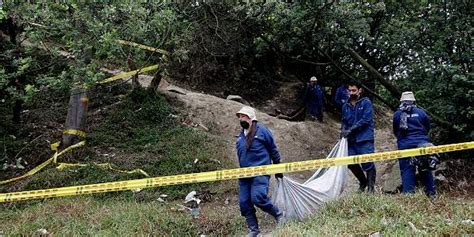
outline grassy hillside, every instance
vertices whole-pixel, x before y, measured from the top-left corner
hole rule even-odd
[[[181,200],[164,203],[156,201],[137,201],[130,192],[130,195],[101,199],[91,196],[65,198],[33,203],[29,205],[19,205],[5,206],[0,213],[0,230],[7,235],[31,235],[37,233],[37,229],[44,229],[54,235],[86,235],[125,236],[138,235],[175,236],[196,236],[201,234],[214,236],[231,235],[244,235],[246,231],[244,219],[240,217],[236,200],[227,205],[222,199],[202,203],[199,219],[193,219],[188,211],[180,210]],[[265,233],[277,236],[366,236],[378,232],[386,236],[431,236],[435,235],[466,236],[474,234],[474,225],[471,220],[474,213],[473,200],[457,200],[443,196],[432,202],[421,194],[410,196],[398,196],[354,194],[328,204],[315,215],[300,222],[290,222],[276,228],[271,217],[258,212],[261,226]]]
[[[109,163],[116,169],[125,170],[142,169],[151,176],[159,176],[207,171],[225,168],[230,166],[232,162],[220,148],[222,141],[202,131],[184,125],[180,123],[179,115],[174,112],[163,97],[156,95],[152,90],[136,90],[130,93],[125,90],[115,95],[104,92],[97,95],[100,99],[93,100],[88,114],[87,145],[83,148],[77,149],[65,156],[60,158],[59,162],[90,164],[83,167],[76,167],[60,170],[53,165],[29,178],[13,184],[0,187],[0,191],[28,190],[131,179],[144,177],[141,173],[128,174],[102,168],[94,164]],[[32,121],[26,121],[34,125],[24,126],[20,135],[16,134],[14,142],[3,144],[13,152],[4,156],[13,156],[28,140],[30,136],[21,135],[35,132],[34,128],[53,122],[36,118],[40,116],[30,115]],[[25,158],[30,166],[23,170],[16,169],[17,173],[10,171],[11,177],[20,174],[33,167],[33,164],[41,162],[50,157],[52,153],[47,146],[37,146],[38,152],[31,151]],[[171,198],[180,198],[186,195],[189,190],[207,190],[210,184],[196,184],[194,185],[178,186],[161,188],[159,192],[166,192]],[[50,117],[47,109],[35,108],[31,113],[41,114],[41,117]],[[143,193],[156,194],[157,190],[147,190]],[[54,129],[42,129],[48,133],[54,133]],[[53,126],[62,126],[60,123]],[[109,196],[115,194],[103,194]],[[7,132],[4,136],[9,137]]]
[[[415,195],[377,195],[355,194],[344,197],[337,201],[328,204],[317,214],[300,222],[291,222],[276,231],[275,236],[347,236],[351,235],[366,236],[377,232],[386,236],[409,236],[418,235],[431,236],[435,235],[444,236],[451,236],[470,235],[474,234],[474,224],[472,220],[474,213],[474,200],[458,200],[448,196],[442,196],[432,202],[422,192]]]

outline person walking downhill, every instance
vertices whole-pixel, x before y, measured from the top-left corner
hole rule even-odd
[[[348,140],[348,152],[349,156],[356,155],[366,154],[374,152],[374,130],[373,111],[372,104],[369,98],[362,95],[362,90],[361,85],[355,82],[350,82],[348,86],[350,97],[349,101],[343,105],[342,112],[341,137],[346,137]],[[349,168],[359,181],[359,191],[365,191],[366,186],[368,192],[373,193],[376,179],[376,168],[374,162],[367,162],[367,163],[348,165]],[[362,172],[365,171],[366,175]]]
[[[430,118],[424,110],[417,107],[415,103],[416,101],[413,92],[407,91],[408,92],[403,92],[400,101],[401,103],[398,109],[393,116],[393,131],[397,139],[398,149],[402,150],[426,146],[434,146],[429,142],[428,133],[430,130]],[[399,162],[402,184],[402,193],[415,193],[415,176],[417,167],[425,188],[425,193],[432,198],[436,197],[436,189],[432,170],[434,170],[439,162],[439,160],[436,155],[430,155],[426,157],[400,158]]]
[[[257,121],[255,109],[244,105],[236,114],[239,122],[242,128],[236,143],[236,149],[240,167],[250,167],[280,163],[280,155],[276,145],[272,134],[269,129]],[[256,236],[260,233],[255,206],[268,213],[275,218],[276,222],[279,223],[283,216],[283,212],[274,205],[268,195],[270,176],[267,175],[239,179],[239,202],[241,214],[246,220],[249,230],[248,236]],[[275,178],[283,178],[283,174],[275,174]]]

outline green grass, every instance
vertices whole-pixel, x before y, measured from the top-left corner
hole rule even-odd
[[[193,219],[188,211],[179,210],[178,204],[182,204],[181,200],[163,203],[155,201],[137,201],[136,194],[127,191],[128,195],[114,196],[99,199],[94,196],[81,196],[42,201],[4,205],[0,214],[0,230],[6,235],[33,235],[38,229],[43,228],[54,235],[82,235],[120,236],[143,235],[166,236],[197,236],[201,234],[214,236],[231,235],[245,235],[247,231],[244,218],[240,216],[237,202],[233,201],[229,204],[224,204],[222,198],[202,203],[199,218]],[[354,194],[329,203],[313,216],[300,222],[294,221],[276,227],[271,217],[258,210],[260,226],[264,233],[274,236],[366,236],[378,232],[384,236],[468,236],[474,234],[474,225],[463,221],[472,219],[474,208],[472,200],[457,200],[443,196],[432,202],[422,194],[409,196],[397,195],[378,195]],[[411,222],[416,229],[410,227]]]
[[[347,236],[351,235],[362,236],[367,236],[378,231],[385,236],[409,236],[418,235],[425,236],[442,235],[457,236],[474,234],[474,225],[461,222],[465,220],[472,220],[474,213],[474,206],[472,200],[455,200],[449,197],[442,196],[432,202],[422,194],[400,196],[355,194],[327,204],[319,213],[300,222],[290,222],[276,231],[275,236]],[[412,223],[416,230],[410,227]]]
[[[225,235],[235,234],[242,231],[243,223],[234,210],[221,212],[224,208],[219,210],[206,208],[205,203],[201,210],[201,216],[194,220],[188,211],[179,210],[178,202],[165,203],[155,202],[138,202],[132,198],[126,198],[98,200],[91,196],[58,199],[26,206],[4,208],[0,213],[0,230],[5,235],[34,235],[38,229],[44,228],[53,235],[81,236],[88,235],[111,236],[131,236],[142,235],[165,236],[195,236],[200,234]],[[231,206],[226,208],[230,210]]]
[[[63,170],[54,169],[54,165],[11,187],[1,187],[0,191],[5,192],[12,191],[42,189],[58,187],[144,178],[142,174],[127,174],[100,168],[92,164],[108,162],[115,168],[123,170],[131,170],[139,168],[143,170],[153,177],[217,170],[230,167],[232,162],[226,158],[222,146],[223,142],[202,131],[181,125],[170,115],[175,113],[164,98],[155,94],[152,90],[142,90],[136,90],[120,99],[118,105],[107,108],[106,104],[98,107],[107,111],[98,115],[92,110],[88,118],[89,124],[87,143],[84,148],[80,148],[60,158],[60,162],[91,164],[91,166],[71,168]],[[172,198],[181,198],[193,190],[216,190],[211,184],[205,183],[201,184],[181,185],[143,191],[141,199],[145,200],[150,199],[158,192],[165,193]],[[112,196],[119,193],[97,195],[98,198]],[[118,101],[109,98],[105,100],[109,105]],[[229,190],[220,190],[224,192]]]

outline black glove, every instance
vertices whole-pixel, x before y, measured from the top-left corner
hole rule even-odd
[[[355,126],[353,126],[348,129],[344,130],[341,131],[341,138],[346,138],[353,132],[358,128]]]
[[[351,132],[350,130],[342,130],[340,136],[342,138],[347,138],[348,136]]]
[[[279,179],[283,179],[283,174],[281,173],[277,173],[276,175],[275,173],[275,178]]]

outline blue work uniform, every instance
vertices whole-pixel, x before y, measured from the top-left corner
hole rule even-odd
[[[360,99],[353,106],[350,102],[346,102],[343,106],[342,113],[342,130],[347,130],[352,127],[354,130],[348,137],[348,155],[358,155],[372,153],[374,152],[374,130],[373,111],[372,104],[369,98],[364,97]],[[373,162],[369,162],[365,163],[362,163],[362,168],[365,172],[375,167]]]
[[[425,111],[416,107],[416,106],[406,111],[407,115],[406,128],[400,128],[402,110],[398,109],[393,116],[393,131],[397,139],[398,149],[402,150],[405,149],[417,148],[424,144],[429,143],[428,133],[430,129],[430,118]],[[402,183],[402,192],[407,193],[415,193],[415,184],[416,166],[410,162],[410,158],[401,158],[399,161]],[[418,169],[423,183],[425,187],[425,193],[429,195],[435,195],[436,191],[433,174],[431,170],[424,170]]]
[[[311,116],[322,119],[323,114],[322,109],[323,111],[324,101],[324,96],[322,90],[320,86],[316,84],[317,85],[308,84],[308,85],[305,92],[304,101],[308,108]]]
[[[244,130],[242,130],[236,142],[236,146],[240,167],[249,167],[281,163],[280,162],[280,155],[275,143],[273,136],[267,128],[258,122],[256,125],[256,131],[253,140],[248,148]],[[273,205],[270,198],[268,196],[270,175],[267,175],[254,177],[239,179],[239,203],[242,216],[246,217],[250,227],[254,226],[258,226],[255,214],[256,210],[254,206],[256,206],[275,217],[282,214],[277,207]]]
[[[338,87],[336,91],[335,98],[335,103],[337,107],[341,110],[343,106],[349,99],[349,92],[346,86],[342,85],[343,86]]]

